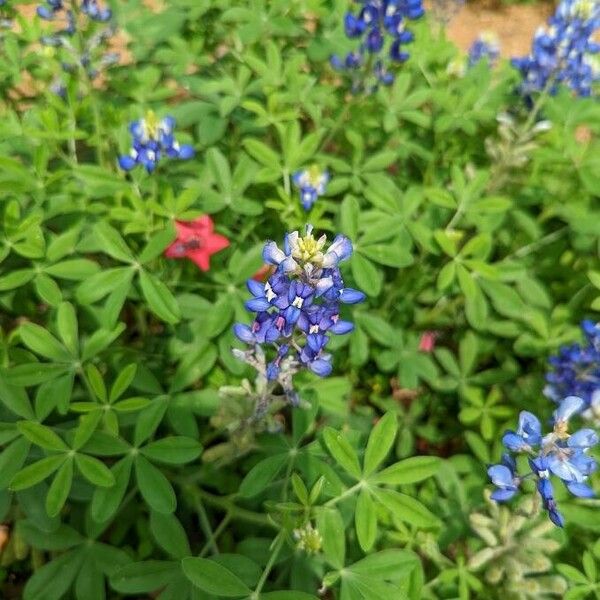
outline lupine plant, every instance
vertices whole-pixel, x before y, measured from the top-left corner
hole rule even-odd
[[[0,596],[9,600],[200,600],[326,600],[583,598],[598,595],[598,348],[600,107],[594,71],[596,2],[564,0],[525,61],[496,60],[479,47],[470,60],[445,39],[442,18],[432,18],[417,0],[171,0],[167,2],[54,0],[36,2],[0,1],[0,554]]]

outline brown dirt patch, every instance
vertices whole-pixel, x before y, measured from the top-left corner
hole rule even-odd
[[[466,51],[481,32],[492,32],[500,39],[502,56],[509,57],[524,55],[530,51],[532,37],[537,28],[545,23],[548,17],[553,12],[553,7],[548,4],[520,5],[492,8],[485,8],[478,5],[469,4],[464,6],[448,26],[448,36],[459,48]]]

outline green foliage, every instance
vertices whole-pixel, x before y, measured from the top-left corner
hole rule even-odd
[[[422,22],[394,84],[366,96],[351,96],[327,63],[330,54],[346,47],[342,24],[347,2],[318,0],[169,0],[153,12],[140,0],[112,2],[116,20],[128,38],[127,57],[90,87],[77,72],[70,75],[64,100],[49,91],[61,56],[36,44],[44,27],[38,18],[16,17],[19,27],[0,33],[0,517],[9,529],[0,557],[0,596],[28,600],[151,598],[186,600],[228,598],[263,600],[472,598],[599,597],[596,501],[564,503],[568,524],[564,539],[514,507],[484,513],[485,464],[499,458],[499,436],[522,409],[549,414],[542,392],[547,355],[578,337],[578,321],[600,309],[599,208],[600,109],[596,100],[544,96],[536,109],[553,127],[540,127],[514,92],[516,76],[507,63],[492,71],[480,65],[457,79],[446,69],[457,50]],[[343,269],[346,285],[366,291],[367,302],[351,311],[356,330],[329,343],[336,373],[325,380],[305,373],[297,382],[302,407],[277,406],[265,421],[253,422],[256,389],[245,366],[231,356],[233,322],[247,322],[245,281],[260,269],[262,244],[309,222],[320,232],[350,236],[356,252]],[[116,158],[128,149],[127,123],[149,110],[178,119],[177,139],[195,145],[196,158],[186,161],[163,159],[155,173],[118,171]],[[176,237],[174,221],[187,221],[208,213],[231,246],[212,256],[208,273],[188,261],[167,260],[163,252]],[[333,175],[326,192],[307,216],[291,184],[293,172],[315,162]],[[426,330],[436,333],[434,352],[421,345]],[[559,552],[556,569],[547,555]]]

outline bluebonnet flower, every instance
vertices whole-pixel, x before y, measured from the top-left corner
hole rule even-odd
[[[338,265],[352,255],[352,245],[349,239],[339,234],[327,249],[325,236],[315,239],[310,224],[302,237],[297,230],[286,235],[283,249],[270,240],[266,243],[263,252],[265,262],[275,267],[275,271],[264,284],[251,278],[247,284],[252,298],[246,302],[246,309],[257,314],[250,326],[238,323],[234,327],[234,334],[251,347],[247,352],[236,351],[235,355],[252,365],[266,380],[280,384],[288,401],[294,405],[299,401],[292,382],[293,375],[302,369],[307,369],[320,376],[328,376],[332,369],[331,356],[326,350],[330,334],[345,334],[353,330],[353,323],[340,319],[340,304],[356,304],[364,300],[363,292],[345,287]],[[266,350],[273,348],[274,357],[267,362]]]
[[[516,494],[524,480],[533,478],[545,508],[552,522],[559,526],[563,526],[564,522],[555,500],[552,476],[558,478],[573,496],[587,498],[591,497],[595,494],[586,482],[588,478],[597,468],[596,460],[588,454],[589,449],[598,444],[599,438],[593,429],[581,429],[569,435],[568,426],[570,418],[579,412],[584,404],[583,399],[571,396],[563,400],[553,414],[553,431],[542,436],[542,427],[538,418],[530,412],[524,411],[520,413],[517,431],[507,431],[501,440],[508,451],[503,457],[501,464],[493,465],[488,468],[488,474],[496,488],[491,497],[499,502],[508,500]],[[515,455],[524,454],[528,456],[529,471],[522,474],[518,473]]]
[[[69,21],[74,22],[74,13],[72,8],[66,8],[64,0],[46,0],[37,7],[37,13],[39,17],[45,20],[53,20],[64,13]],[[105,22],[109,21],[112,16],[112,11],[108,8],[101,8],[96,0],[81,0],[78,8],[82,13],[94,21]]]
[[[293,176],[293,181],[300,193],[300,200],[305,210],[310,210],[319,196],[323,195],[330,178],[328,170],[322,170],[316,165],[312,165],[311,167],[297,171]]]
[[[511,62],[522,74],[521,92],[527,97],[536,92],[547,90],[552,94],[556,93],[560,85],[568,86],[576,96],[591,96],[594,83],[600,80],[600,73],[594,57],[600,50],[600,44],[593,40],[594,33],[600,26],[600,4],[595,0],[562,0],[553,16],[549,17],[547,29],[541,28],[534,35],[531,54],[525,57],[515,58]]]
[[[500,53],[500,46],[498,38],[495,34],[488,32],[484,32],[477,37],[471,46],[468,53],[468,66],[473,67],[481,61],[483,60],[487,62],[488,66],[492,67],[497,63]]]
[[[584,401],[585,416],[592,418],[600,418],[600,325],[588,320],[582,322],[582,328],[585,340],[585,344],[574,344],[560,348],[558,354],[549,358],[549,363],[552,368],[546,375],[547,384],[544,389],[544,393],[547,397],[556,402],[567,396],[577,396]]]
[[[407,21],[419,19],[424,13],[422,0],[359,0],[360,8],[357,15],[349,12],[345,16],[344,25],[347,38],[360,40],[358,51],[348,53],[343,59],[336,55],[331,57],[331,64],[336,70],[347,71],[354,74],[352,88],[354,92],[376,89],[379,84],[390,85],[394,79],[389,67],[396,63],[401,63],[410,58],[404,47],[414,39],[413,33],[406,28]],[[362,80],[359,71],[363,66],[366,71]],[[367,78],[374,78],[375,82],[369,85],[365,82]]]
[[[58,24],[52,32],[40,38],[40,43],[50,48],[63,49],[59,56],[62,72],[72,75],[80,70],[84,72],[90,80],[95,79],[102,70],[118,61],[119,55],[113,52],[106,52],[104,47],[108,39],[115,34],[115,26],[109,23],[113,11],[99,5],[97,0],[75,0],[67,4],[62,0],[46,0],[37,7],[37,14],[41,19]],[[51,91],[61,96],[66,96],[66,86],[63,76],[57,76],[50,87]],[[82,43],[73,43],[71,38],[80,31]],[[107,25],[99,29],[94,24]]]
[[[145,117],[131,123],[129,129],[132,136],[132,147],[129,154],[120,156],[118,160],[120,167],[124,170],[129,171],[139,164],[143,165],[149,173],[153,172],[162,157],[178,158],[184,160],[192,158],[194,154],[193,146],[187,145],[180,145],[175,139],[173,134],[176,121],[170,116],[159,120],[154,111],[148,111]]]

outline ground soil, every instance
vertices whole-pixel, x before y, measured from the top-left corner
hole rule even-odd
[[[478,3],[467,3],[454,18],[448,26],[448,37],[462,49],[466,51],[477,36],[482,32],[490,32],[496,34],[500,41],[502,56],[509,58],[529,53],[533,34],[539,26],[544,24],[553,9],[552,4],[515,5],[495,7],[485,7]]]

